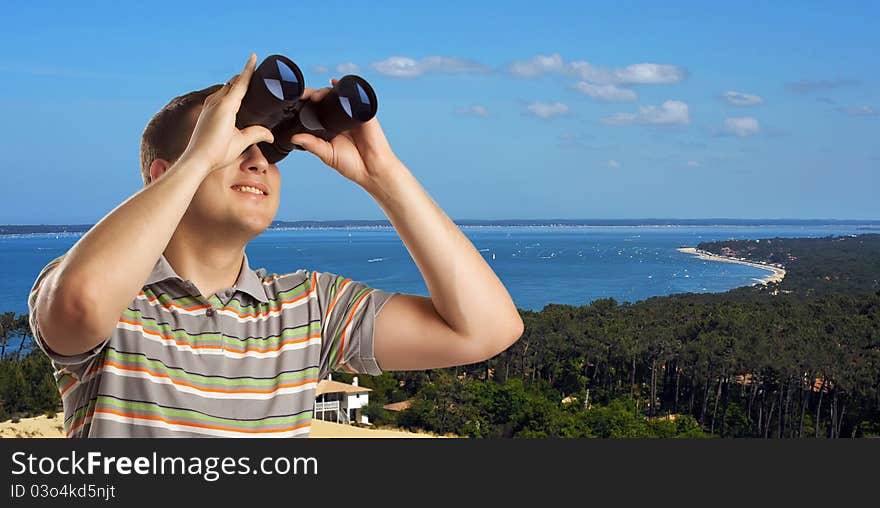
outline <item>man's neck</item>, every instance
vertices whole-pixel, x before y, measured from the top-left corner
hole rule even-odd
[[[227,288],[233,287],[239,276],[243,265],[244,245],[237,243],[229,243],[221,244],[209,241],[205,238],[178,229],[172,237],[165,249],[164,254],[167,260],[174,270],[182,279],[192,281],[204,297],[208,298],[218,291]]]

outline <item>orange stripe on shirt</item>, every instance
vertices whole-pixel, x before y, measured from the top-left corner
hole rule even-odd
[[[77,384],[77,380],[75,379],[71,379],[71,380],[65,387],[60,390],[60,394],[62,398],[73,386]]]
[[[272,312],[276,312],[282,310],[283,305],[294,303],[303,299],[309,298],[314,291],[314,288],[310,288],[306,293],[290,299],[280,301],[278,308],[254,313],[248,313],[242,314],[237,312],[239,311],[233,307],[227,306],[217,310],[226,311],[231,311],[236,312],[238,318],[269,316]]]
[[[128,418],[149,420],[156,421],[161,421],[165,423],[177,425],[215,430],[257,434],[262,433],[271,433],[286,432],[310,426],[311,422],[304,423],[290,427],[275,429],[244,429],[197,423],[176,420],[172,420],[157,416],[141,415],[105,408],[96,408],[94,412],[99,413],[112,414]]]
[[[333,299],[330,303],[326,312],[326,316],[330,316],[334,308],[339,297],[347,286],[351,279],[347,278],[346,277],[340,285],[337,291],[334,295]]]
[[[69,437],[77,429],[89,421],[90,421],[94,413],[94,409],[92,411],[85,414],[82,419],[73,426],[67,431],[66,436]]]
[[[196,304],[188,306],[181,305],[171,301],[164,303],[160,301],[159,305],[167,309],[173,308],[177,308],[190,311],[195,310],[206,309],[213,306],[212,305]],[[154,302],[159,300],[158,296],[147,297],[145,293],[142,291],[137,295],[146,297],[148,302]]]
[[[372,290],[366,292],[356,301],[345,322],[342,329],[340,340],[340,344],[338,349],[337,360],[337,365],[339,364],[342,358],[344,352],[345,338],[346,329],[352,320],[355,313],[358,309],[361,302],[368,296],[372,293]]]

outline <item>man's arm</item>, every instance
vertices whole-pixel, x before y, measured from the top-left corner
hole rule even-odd
[[[522,335],[523,323],[515,305],[501,281],[468,239],[426,192],[406,167],[396,158],[384,170],[376,171],[373,180],[364,187],[384,210],[422,273],[431,298],[416,295],[398,294],[388,300],[375,319],[374,344],[376,361],[383,370],[418,370],[473,363],[487,359],[505,350]]]
[[[138,292],[165,248],[204,176],[203,166],[182,161],[168,169],[165,175],[128,199],[101,220],[70,249],[62,261],[43,282],[37,297],[38,325],[48,346],[59,355],[74,355],[90,350],[111,334],[121,314]]]
[[[373,336],[375,358],[381,370],[418,370],[473,363],[492,357],[507,348],[522,335],[523,324],[515,305],[500,280],[467,238],[430,197],[393,152],[375,116],[368,121],[327,141],[307,133],[293,135],[291,140],[319,158],[327,165],[365,189],[384,210],[419,268],[430,294],[430,298],[399,293],[387,300],[375,319]],[[328,87],[315,92],[309,100],[321,100],[332,89]],[[338,81],[331,78],[334,87]]]

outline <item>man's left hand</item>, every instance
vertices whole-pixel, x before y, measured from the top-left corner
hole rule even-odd
[[[343,176],[365,187],[386,176],[388,171],[392,170],[397,158],[390,146],[379,124],[378,120],[375,116],[369,121],[336,136],[329,142],[308,133],[303,133],[292,136],[291,141],[299,145],[339,172]],[[316,101],[322,100],[332,87],[326,87],[316,90],[307,88],[301,98]],[[331,78],[331,85],[335,86],[338,80]]]

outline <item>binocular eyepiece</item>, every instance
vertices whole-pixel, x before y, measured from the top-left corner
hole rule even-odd
[[[304,79],[301,71],[291,60],[281,55],[270,55],[256,67],[240,106],[236,119],[236,127],[240,129],[253,125],[261,125],[271,130],[274,136],[274,143],[259,142],[258,146],[268,162],[275,164],[295,149],[302,150],[301,146],[291,142],[291,136],[300,133],[308,133],[329,141],[337,135],[372,119],[377,112],[377,99],[374,91],[367,81],[357,75],[347,75],[340,78],[334,87],[319,101],[301,100],[301,96],[305,89]]]

